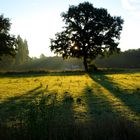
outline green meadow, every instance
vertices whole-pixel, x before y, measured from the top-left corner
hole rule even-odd
[[[13,74],[1,75],[0,80],[0,128],[3,139],[10,138],[14,136],[18,139],[27,139],[27,137],[30,139],[91,139],[130,139],[133,137],[137,139],[140,135],[138,135],[140,124],[140,71],[132,72],[109,72],[89,73],[89,74],[82,72],[64,72],[40,74]]]

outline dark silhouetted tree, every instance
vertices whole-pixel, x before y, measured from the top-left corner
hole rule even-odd
[[[2,15],[0,15],[0,58],[4,55],[9,55],[14,56],[16,53],[16,40],[14,36],[9,34],[9,32],[11,24],[9,18],[4,18],[4,16]]]
[[[89,60],[93,60],[94,59],[99,55],[111,54],[115,51],[121,50],[117,48],[119,39],[120,39],[120,34],[122,29],[123,19],[120,18],[122,17],[115,17],[117,16],[112,17],[107,11],[106,9],[102,8],[97,8],[93,7],[93,5],[88,2],[83,2],[85,3],[81,3],[77,6],[70,6],[67,12],[61,14],[62,18],[66,25],[64,28],[64,31],[60,32],[55,35],[55,39],[51,39],[51,46],[50,44],[51,51],[54,51],[54,53],[59,54],[63,56],[63,58],[72,57],[82,58],[83,59],[83,63],[86,71],[88,71],[88,64]]]

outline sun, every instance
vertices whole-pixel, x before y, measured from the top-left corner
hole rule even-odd
[[[78,46],[74,46],[74,50],[78,50]]]

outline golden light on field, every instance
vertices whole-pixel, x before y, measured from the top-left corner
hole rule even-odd
[[[55,93],[58,106],[62,106],[64,99],[67,98],[72,101],[69,104],[73,113],[74,117],[78,120],[84,121],[88,119],[95,119],[99,116],[103,116],[103,114],[115,114],[115,115],[127,118],[129,120],[135,120],[135,121],[140,119],[140,115],[138,110],[140,99],[136,97],[139,96],[135,91],[138,90],[138,86],[140,82],[139,78],[140,74],[136,73],[137,74],[123,74],[93,75],[84,74],[80,75],[72,75],[68,76],[62,75],[54,76],[48,75],[44,76],[14,77],[0,77],[0,105],[6,105],[10,104],[11,100],[19,105],[21,103],[27,102],[28,103],[34,101],[38,99],[43,95],[47,96]],[[1,110],[0,113],[5,114],[4,110]],[[127,91],[126,89],[127,86]]]

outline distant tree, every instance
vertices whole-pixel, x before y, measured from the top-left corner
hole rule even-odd
[[[40,59],[46,59],[46,56],[43,54],[41,54],[40,57]]]
[[[17,53],[15,59],[15,64],[19,65],[24,63],[28,62],[29,58],[29,55],[28,44],[26,40],[23,40],[18,34],[17,41]]]
[[[9,18],[4,18],[4,16],[2,15],[0,15],[0,60],[2,56],[5,55],[9,55],[14,56],[16,53],[16,40],[14,36],[9,34],[9,32],[11,24]]]
[[[27,40],[25,38],[24,43],[24,47],[25,47],[24,51],[25,59],[24,58],[25,62],[28,62],[30,60],[29,53],[29,49],[27,48],[29,48]]]
[[[111,54],[115,51],[119,52],[117,51],[121,50],[117,48],[119,39],[120,39],[120,34],[122,29],[123,19],[120,18],[122,17],[115,17],[117,16],[112,17],[107,11],[106,9],[102,8],[97,8],[93,7],[93,5],[88,2],[83,2],[85,3],[81,3],[77,6],[70,6],[67,12],[61,14],[62,18],[66,25],[64,28],[64,31],[60,32],[55,35],[55,39],[51,39],[51,43],[50,47],[51,51],[54,51],[54,53],[59,54],[63,56],[63,58],[73,57],[82,58],[85,69],[85,71],[88,71],[88,66],[89,60],[93,60],[94,59],[99,55]]]
[[[0,70],[7,70],[11,68],[12,66],[13,64],[14,66],[14,60],[15,58],[10,55],[4,55],[1,57],[0,66]]]
[[[98,66],[104,68],[140,68],[140,48],[138,49],[128,50],[120,53],[116,55],[112,55],[111,57],[107,57],[103,59],[99,57],[97,57],[95,61]]]

